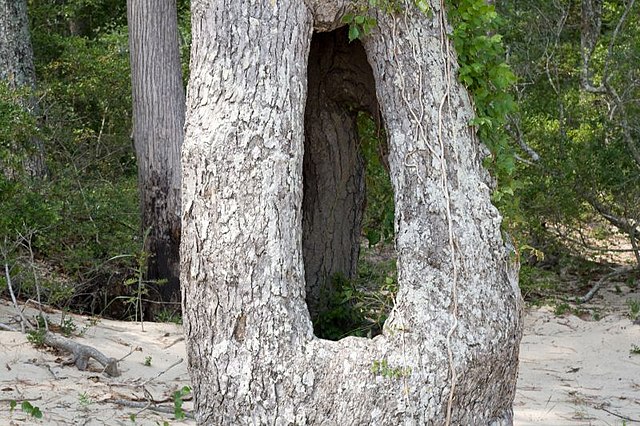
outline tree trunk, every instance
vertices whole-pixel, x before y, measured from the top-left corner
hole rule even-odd
[[[164,279],[168,282],[157,287],[163,301],[179,300],[180,196],[181,192],[180,151],[184,136],[183,132],[185,103],[178,43],[177,12],[175,0],[128,0],[127,7],[132,78],[134,127],[133,134],[138,165],[138,176],[142,216],[143,231],[148,233],[145,248],[151,257],[148,264],[147,279],[152,280]]]
[[[0,0],[0,80],[5,81],[11,88],[16,89],[26,87],[33,91],[36,87],[36,79],[32,47],[30,37],[26,0]],[[32,146],[27,147],[29,151],[24,162],[24,168],[31,177],[44,177],[47,172],[44,155],[44,146],[40,139],[33,137],[30,142]],[[37,100],[33,92],[23,102],[23,106],[35,116],[39,116]],[[21,152],[21,147],[13,147]]]
[[[516,379],[518,348],[521,332],[521,302],[515,269],[500,235],[500,215],[490,202],[490,190],[483,181],[480,150],[470,125],[472,110],[467,94],[455,80],[455,59],[441,23],[445,21],[439,2],[431,1],[433,15],[421,15],[409,1],[399,15],[378,15],[378,27],[363,43],[375,80],[376,93],[389,139],[391,180],[394,188],[399,289],[395,306],[380,335],[372,339],[349,337],[334,343],[314,337],[305,298],[305,276],[303,260],[303,193],[304,133],[325,118],[305,116],[305,100],[314,95],[312,70],[307,67],[313,31],[335,30],[351,2],[225,1],[192,1],[193,46],[185,144],[183,148],[183,238],[181,248],[184,316],[198,424],[511,424]],[[349,143],[349,133],[337,132],[332,145]],[[332,119],[328,131],[351,128]]]
[[[355,277],[360,245],[360,239],[365,198],[364,162],[360,154],[356,120],[359,111],[364,110],[377,116],[378,108],[372,71],[367,61],[364,49],[358,40],[349,45],[344,27],[341,31],[314,34],[311,42],[308,71],[308,92],[305,113],[305,142],[303,164],[303,219],[302,242],[306,287],[306,298],[312,318],[325,309],[329,298],[333,291],[333,282],[337,275],[351,279]]]

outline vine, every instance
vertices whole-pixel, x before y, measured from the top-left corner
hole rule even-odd
[[[485,0],[444,0],[448,18],[453,30],[449,35],[453,42],[459,64],[458,79],[468,90],[473,100],[476,116],[470,124],[476,126],[479,139],[489,150],[491,155],[485,161],[485,166],[496,180],[498,185],[493,193],[492,200],[505,216],[513,218],[517,213],[518,200],[515,191],[517,184],[513,177],[516,168],[515,153],[505,128],[508,115],[517,109],[510,89],[517,79],[506,61],[502,38],[498,31],[503,23],[492,4],[487,4]],[[399,13],[403,11],[402,0],[369,0],[365,3],[356,6],[354,12],[344,16],[342,22],[349,25],[349,41],[360,39],[370,34],[377,24],[375,16],[376,11],[389,14]],[[411,0],[417,9],[424,14],[432,14],[427,0]]]
[[[438,110],[438,143],[440,152],[444,154],[443,127],[444,106],[450,115],[451,109],[449,93],[452,77],[452,70],[449,37],[453,42],[459,62],[458,78],[467,88],[473,100],[476,116],[470,124],[477,126],[477,135],[492,153],[484,163],[499,183],[493,194],[493,202],[507,215],[516,211],[517,202],[514,189],[515,156],[504,128],[508,113],[515,111],[515,104],[509,90],[516,79],[505,59],[501,35],[494,34],[500,23],[493,5],[486,4],[484,0],[440,0],[439,26],[442,55],[446,60],[445,76],[447,85]],[[457,328],[458,304],[457,295],[458,273],[449,187],[445,159],[441,156],[442,178],[441,183],[445,199],[450,257],[452,266],[451,305],[452,322],[446,336],[446,341],[450,379],[450,389],[447,403],[445,425],[451,425],[452,412],[457,376],[454,366],[451,339]],[[349,24],[349,39],[353,40],[367,35],[377,23],[371,11],[381,4],[385,7],[378,9],[388,13],[404,11],[395,0],[369,0],[368,6],[344,17],[343,22]],[[426,139],[422,125],[423,105],[419,114],[409,108],[419,132],[419,136],[434,157],[440,157]],[[430,10],[425,0],[414,1],[414,5],[423,13],[428,14]],[[446,32],[447,23],[444,14],[445,1],[453,29],[451,35]],[[400,73],[399,84],[405,103],[409,106],[404,89],[404,75]],[[418,81],[422,82],[422,70],[416,57]],[[395,19],[392,36],[395,42]]]
[[[356,4],[354,13],[346,14],[341,21],[349,26],[348,36],[350,41],[361,38],[368,35],[377,25],[377,20],[374,15],[378,11],[388,14],[400,13],[403,9],[402,0],[367,0],[367,3]],[[429,5],[427,0],[413,0],[414,5],[423,13],[430,13]]]
[[[451,36],[457,55],[459,66],[458,78],[465,86],[472,97],[475,109],[476,117],[471,123],[477,127],[477,135],[490,151],[492,155],[485,160],[485,165],[497,181],[498,185],[493,194],[493,201],[506,216],[514,216],[518,203],[515,191],[517,184],[513,177],[515,170],[515,154],[506,131],[505,126],[508,115],[517,109],[510,90],[517,79],[507,63],[501,35],[497,33],[502,23],[493,5],[487,4],[485,0],[446,0],[449,21],[453,28]]]

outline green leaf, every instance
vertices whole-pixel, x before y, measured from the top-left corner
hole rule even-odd
[[[427,1],[425,0],[416,0],[415,3],[416,7],[424,14],[426,14],[429,10],[429,5]]]
[[[39,408],[40,407],[34,407],[32,411],[31,410],[31,415],[36,418],[39,419],[40,419],[44,416]]]
[[[360,32],[357,26],[355,25],[351,25],[349,28],[348,37],[350,42],[359,38],[360,34]]]
[[[341,21],[344,23],[348,24],[352,23],[354,19],[354,15],[352,14],[347,14],[343,16]]]
[[[366,234],[366,237],[369,242],[369,246],[373,246],[377,244],[381,240],[381,236],[380,233],[374,230],[368,230]]]

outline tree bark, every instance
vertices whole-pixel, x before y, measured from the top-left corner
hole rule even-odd
[[[143,233],[149,230],[145,248],[150,256],[146,279],[153,280],[163,279],[169,281],[157,287],[163,301],[179,300],[180,196],[181,192],[180,151],[184,135],[183,130],[185,106],[185,98],[182,80],[178,41],[176,0],[127,0],[127,11],[131,63],[134,119],[133,134],[138,165],[138,173]]]
[[[7,82],[10,88],[16,89],[25,87],[34,92],[36,86],[36,79],[32,45],[31,44],[26,0],[0,0],[0,80]],[[30,151],[23,162],[26,172],[33,177],[44,177],[47,172],[44,155],[44,145],[40,139],[33,137],[31,141],[32,147],[27,147]],[[33,115],[37,117],[39,113],[37,100],[32,92],[22,103],[24,107]],[[21,151],[20,147],[13,147]]]
[[[402,14],[378,15],[379,26],[363,43],[375,80],[376,93],[389,139],[391,180],[394,188],[399,289],[396,304],[380,335],[372,339],[349,337],[334,343],[314,337],[305,298],[305,276],[303,260],[303,166],[305,102],[314,93],[307,80],[307,64],[313,31],[336,29],[351,2],[245,1],[200,0],[192,3],[193,42],[185,144],[183,148],[183,234],[181,253],[185,329],[198,424],[511,424],[516,380],[518,348],[521,335],[521,303],[516,271],[500,235],[500,215],[490,202],[490,190],[483,181],[480,149],[469,124],[473,112],[467,94],[455,80],[455,61],[443,26],[445,21],[439,2],[431,1],[432,15],[422,15],[408,1]]]
[[[325,309],[329,298],[334,290],[334,280],[337,274],[352,280],[356,275],[365,198],[364,162],[360,153],[356,123],[358,112],[364,110],[377,117],[378,108],[372,71],[367,61],[364,49],[358,40],[349,45],[345,28],[333,32],[313,34],[308,63],[308,92],[305,113],[305,140],[303,164],[303,219],[302,242],[306,287],[306,298],[312,318]]]

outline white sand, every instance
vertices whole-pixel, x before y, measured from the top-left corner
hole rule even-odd
[[[0,425],[132,425],[129,415],[136,414],[136,425],[162,425],[165,420],[172,425],[194,424],[193,420],[174,421],[173,415],[127,407],[109,401],[118,399],[143,401],[152,398],[172,410],[172,393],[190,383],[186,371],[185,346],[180,325],[147,323],[143,333],[139,324],[102,320],[93,325],[83,316],[71,316],[79,329],[88,326],[86,332],[75,340],[96,348],[108,356],[120,358],[130,354],[119,363],[122,376],[114,378],[103,376],[98,363],[92,363],[90,371],[79,372],[74,365],[62,365],[70,356],[34,348],[21,333],[0,330]],[[625,315],[624,300],[619,298],[615,307],[609,303],[601,321],[586,321],[574,316],[555,317],[549,308],[528,310],[525,321],[525,333],[521,347],[520,375],[515,407],[515,425],[623,425],[623,417],[640,419],[640,355],[630,355],[632,344],[640,345],[640,325],[633,325]],[[10,400],[28,400],[42,411],[44,418],[38,422],[24,413],[19,407],[10,413]],[[9,304],[3,301],[0,305],[0,322],[7,324],[15,313]],[[53,322],[59,321],[60,313],[47,314]],[[184,409],[192,409],[192,401],[185,401]],[[151,366],[144,366],[146,357],[151,357]],[[35,311],[27,308],[26,315],[33,315]],[[627,420],[626,425],[637,424]]]

